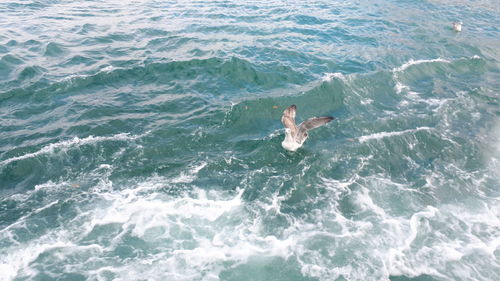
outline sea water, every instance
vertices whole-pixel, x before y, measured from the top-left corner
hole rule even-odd
[[[158,1],[8,0],[0,2],[0,280],[379,280],[500,280],[500,11],[495,1],[430,0],[426,1]],[[312,116],[335,116],[336,120],[312,132],[303,147],[293,154],[281,148],[284,132],[280,119],[283,109],[295,103],[298,123]],[[463,21],[462,33],[451,30],[453,21]]]

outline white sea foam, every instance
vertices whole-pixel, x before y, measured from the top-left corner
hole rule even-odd
[[[410,219],[410,235],[406,238],[404,242],[404,246],[398,250],[402,251],[409,248],[411,244],[415,239],[417,235],[418,229],[420,223],[420,219],[425,217],[426,218],[432,217],[436,214],[437,210],[437,209],[431,206],[428,206],[425,210],[417,213],[413,215]]]
[[[100,70],[100,71],[105,72],[109,72],[115,68],[111,65],[109,65],[105,67]]]
[[[220,272],[237,265],[252,262],[252,257],[281,257],[284,261],[292,255],[297,260],[302,274],[322,280],[333,280],[341,276],[350,280],[385,280],[391,275],[403,274],[412,278],[426,273],[446,280],[446,262],[455,261],[468,254],[483,252],[492,259],[494,249],[499,245],[499,239],[483,242],[471,236],[471,243],[463,244],[453,240],[438,240],[424,246],[414,242],[420,236],[431,230],[428,221],[438,222],[443,226],[449,214],[453,214],[458,210],[450,210],[444,213],[434,207],[427,207],[408,217],[393,217],[374,201],[368,189],[364,187],[355,192],[353,202],[368,215],[368,219],[358,220],[344,217],[335,206],[338,196],[330,202],[333,208],[323,208],[315,211],[310,222],[297,218],[290,218],[293,223],[286,228],[282,237],[262,233],[263,220],[270,209],[253,218],[247,212],[248,207],[241,198],[242,191],[232,195],[198,190],[195,196],[167,197],[157,193],[143,194],[145,183],[130,190],[108,193],[110,205],[105,208],[97,208],[91,212],[86,223],[77,228],[56,232],[36,240],[32,243],[20,245],[10,249],[11,255],[2,255],[0,268],[7,272],[5,281],[21,276],[32,277],[38,274],[30,266],[39,255],[51,249],[59,248],[56,259],[63,261],[73,252],[92,251],[93,260],[102,265],[88,269],[89,278],[103,279],[112,272],[117,280],[155,280],[159,278],[173,280],[219,280]],[[116,250],[123,242],[127,234],[157,248],[157,252],[126,260],[119,266],[109,266],[102,255]],[[91,243],[88,249],[80,249],[77,240],[91,233],[96,226],[109,224],[121,224],[120,232],[113,235],[112,243],[105,247]],[[490,221],[493,227],[494,211],[483,218],[471,214],[463,218],[464,223],[480,224]],[[360,262],[339,265],[331,258],[349,249],[349,256]],[[354,180],[348,182],[324,181],[337,187],[347,188]],[[342,193],[332,188],[321,199],[328,200],[333,192]],[[340,230],[329,230],[327,225],[340,224]],[[78,239],[71,241],[71,232],[80,232]],[[158,184],[168,183],[168,178],[157,178]],[[376,232],[377,228],[386,229],[383,235]],[[365,245],[369,241],[370,250],[356,245]],[[459,225],[451,224],[452,230]],[[320,251],[315,244],[322,245]],[[456,276],[464,276],[457,271]],[[81,271],[81,265],[75,265]]]
[[[69,74],[64,76],[60,81],[70,81],[71,84],[72,80],[79,79],[83,79],[94,76],[95,75],[101,73],[108,73],[115,69],[117,69],[111,65],[109,65],[100,69],[97,73],[93,74]]]
[[[368,99],[361,100],[361,104],[364,105],[371,104],[375,101],[373,99],[367,98]]]
[[[172,179],[171,180],[172,183],[189,183],[193,181],[196,177],[199,171],[205,167],[208,163],[206,162],[202,162],[196,166],[192,166],[189,171],[185,172],[181,172],[178,176]]]
[[[343,80],[345,80],[345,76],[341,73],[336,72],[334,73],[325,73],[323,77],[322,78],[323,81],[330,82],[333,78],[337,78]]]
[[[491,130],[489,136],[487,136],[488,141],[487,139],[488,147],[484,149],[487,150],[483,152],[488,155],[488,162],[487,164],[494,175],[500,177],[500,118],[496,118],[494,124],[495,124]]]
[[[392,69],[393,74],[393,78],[395,82],[395,90],[398,94],[403,92],[404,91],[409,91],[410,87],[406,85],[403,84],[398,78],[398,73],[403,71],[407,69],[412,66],[425,63],[441,62],[446,63],[450,63],[450,61],[440,58],[436,58],[438,59],[429,59],[415,60],[411,59],[406,63],[398,67]]]
[[[395,88],[397,93],[402,93],[403,90],[408,90],[409,88],[409,87],[403,84],[399,81],[396,80],[396,83]]]
[[[281,134],[282,134],[283,129],[279,129],[277,130],[276,130],[270,133],[270,134],[263,138],[263,140],[270,140],[280,135]]]
[[[63,247],[69,247],[74,245],[71,243],[67,243],[59,241],[53,242],[46,241],[45,243],[33,243],[29,245],[23,245],[26,247],[21,247],[17,248],[9,253],[0,257],[0,269],[3,271],[0,275],[0,281],[14,280],[14,278],[18,275],[19,271],[23,269],[26,271],[32,271],[28,265],[34,260],[42,253],[46,251],[54,248]]]
[[[236,192],[208,191],[192,186],[192,192],[169,195],[159,191],[173,183],[171,178],[156,176],[128,188],[115,190],[99,188],[105,191],[96,194],[105,202],[78,215],[71,224],[50,230],[48,234],[31,241],[0,250],[0,268],[8,274],[5,280],[20,278],[33,279],[38,273],[35,268],[42,266],[36,259],[41,253],[58,262],[69,261],[74,253],[91,253],[91,259],[70,265],[77,271],[87,272],[89,279],[104,280],[111,276],[118,280],[219,280],[222,272],[264,257],[277,257],[286,261],[291,257],[296,260],[303,275],[325,281],[343,277],[350,280],[387,280],[392,275],[404,275],[414,277],[425,274],[446,280],[451,279],[448,266],[467,256],[472,258],[479,254],[487,261],[495,259],[494,254],[500,243],[500,239],[493,236],[478,238],[474,230],[493,234],[499,224],[497,207],[481,210],[478,215],[466,209],[452,206],[422,207],[407,215],[396,215],[383,204],[379,195],[384,192],[399,192],[398,200],[405,200],[404,193],[409,191],[410,187],[393,182],[382,174],[367,177],[359,173],[370,163],[371,156],[360,160],[350,177],[339,179],[323,177],[316,187],[295,188],[284,193],[276,192],[271,195],[266,205],[261,202],[244,202],[242,189]],[[311,209],[301,217],[281,211],[281,207],[298,192],[303,192],[302,188],[323,188],[323,192],[314,197],[303,199],[311,201]],[[122,247],[137,247],[126,243],[132,238],[146,245],[135,249],[140,255],[120,260],[120,266],[109,260],[109,255]],[[457,270],[451,275],[456,279],[487,280],[470,274],[470,266],[466,264],[464,272]],[[287,222],[276,234],[266,231],[274,217]],[[186,175],[195,175],[206,166],[204,161],[187,168]],[[338,202],[347,200],[354,212],[350,215],[344,214]],[[97,230],[110,225],[117,230],[112,233],[101,233]],[[78,241],[92,238],[89,250]],[[435,239],[421,243],[432,232]],[[447,237],[446,233],[458,233],[456,237]],[[358,262],[338,262],[345,259]],[[104,165],[103,170],[112,168]]]
[[[450,63],[450,61],[440,58],[436,58],[438,59],[429,59],[415,60],[411,59],[406,63],[405,63],[399,67],[394,68],[393,71],[394,72],[400,72],[405,70],[414,65],[416,65],[426,63],[441,62],[446,63]]]
[[[93,144],[106,141],[125,141],[134,140],[140,138],[145,135],[130,135],[127,133],[121,133],[111,136],[97,136],[99,137],[90,136],[83,138],[75,137],[72,139],[49,144],[49,145],[43,147],[39,150],[35,152],[22,155],[6,159],[0,162],[0,166],[8,164],[12,162],[35,157],[45,154],[49,154],[53,153],[58,150],[65,150],[76,146],[76,147],[84,145]]]
[[[165,239],[174,240],[173,245],[168,245],[163,254],[147,257],[136,262],[132,261],[120,268],[107,268],[123,279],[135,280],[143,278],[154,280],[160,275],[172,280],[179,280],[206,279],[206,272],[215,278],[224,268],[220,265],[224,262],[243,262],[253,255],[263,255],[288,257],[295,242],[293,238],[287,239],[278,239],[273,236],[262,236],[258,235],[259,228],[252,229],[252,224],[248,224],[248,219],[242,207],[243,202],[241,198],[243,190],[226,200],[220,198],[221,193],[207,192],[198,189],[196,196],[185,196],[167,199],[155,193],[147,196],[138,196],[128,191],[112,195],[108,199],[112,200],[113,204],[92,219],[92,226],[88,228],[90,232],[96,225],[117,224],[122,224],[123,231],[114,238],[109,250],[117,246],[129,230],[133,235],[151,243]],[[191,242],[195,247],[184,247],[185,239],[195,239]],[[176,229],[182,230],[186,234],[180,235]],[[227,224],[236,218],[236,224]]]
[[[414,133],[420,131],[431,131],[432,129],[433,128],[425,127],[419,127],[415,129],[410,129],[401,131],[385,132],[375,133],[370,135],[362,136],[358,138],[359,142],[363,143],[370,140],[382,139],[383,138],[397,136],[406,134],[410,133]]]
[[[333,247],[323,246],[322,251],[328,251],[330,255],[324,256],[319,252],[306,249],[299,253],[297,247],[292,249],[299,257],[299,261],[305,274],[324,280],[334,280],[341,275],[350,280],[385,280],[394,275],[404,275],[411,278],[425,274],[445,280],[489,280],[484,276],[475,274],[470,270],[476,265],[464,261],[463,257],[470,256],[465,260],[476,259],[478,255],[484,255],[484,258],[478,257],[486,265],[495,260],[494,251],[498,248],[500,239],[493,235],[500,225],[498,218],[498,208],[480,211],[483,215],[479,216],[466,208],[452,209],[448,206],[427,206],[423,208],[413,204],[413,196],[405,198],[404,194],[412,191],[412,187],[399,183],[393,183],[382,175],[362,177],[355,180],[355,192],[349,196],[355,204],[356,220],[348,219],[340,215],[334,216],[339,210],[335,205],[323,209],[313,216],[319,220],[314,223],[315,227],[301,227],[302,235],[298,242],[314,238],[313,229],[320,229],[325,227],[324,223],[342,222],[343,227],[340,236],[338,231],[331,231]],[[398,200],[411,200],[410,209],[414,208],[419,209],[409,216],[395,215],[384,201],[383,193],[394,193],[396,190],[398,194]],[[344,267],[329,262],[331,256],[346,249],[343,243],[348,243],[349,255],[360,263],[351,263]],[[467,270],[450,273],[447,267],[459,261]],[[355,248],[357,243],[364,245],[369,240],[370,251]],[[336,180],[327,182],[337,188],[346,184],[338,184]],[[324,194],[335,201],[341,199],[331,194]],[[482,231],[480,239],[475,232]],[[452,238],[446,233],[456,233]],[[393,184],[395,189],[386,189]],[[335,193],[335,187],[330,190]]]
[[[2,234],[9,231],[12,227],[18,226],[24,224],[25,220],[29,217],[35,214],[37,214],[59,203],[59,200],[56,200],[52,202],[43,206],[43,207],[38,208],[28,214],[25,215],[19,218],[13,223],[2,229],[0,229],[0,234]]]

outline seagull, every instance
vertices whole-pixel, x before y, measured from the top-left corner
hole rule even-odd
[[[457,32],[460,32],[462,29],[462,22],[453,22],[453,30]]]
[[[284,110],[281,120],[285,128],[285,138],[282,143],[282,147],[287,150],[291,151],[295,151],[302,146],[304,142],[308,137],[307,131],[321,126],[333,120],[335,117],[314,117],[307,120],[303,122],[297,127],[295,123],[296,109],[296,105],[292,105]]]

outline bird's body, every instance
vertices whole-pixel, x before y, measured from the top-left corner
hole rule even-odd
[[[462,28],[462,22],[454,22],[453,25],[453,30],[457,32],[461,32]]]
[[[295,151],[302,146],[305,141],[308,137],[307,131],[321,126],[329,122],[335,118],[331,117],[314,117],[302,122],[298,127],[295,123],[296,107],[295,105],[291,105],[284,111],[281,120],[285,128],[285,138],[282,143],[282,147],[287,150],[291,151]]]
[[[291,135],[291,130],[287,128],[285,128],[285,138],[283,142],[282,143],[282,147],[290,151],[295,151],[302,146],[303,142],[307,139],[307,137],[303,139],[300,143],[294,140],[296,139]]]

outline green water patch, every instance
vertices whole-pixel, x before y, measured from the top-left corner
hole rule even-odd
[[[16,70],[17,66],[22,64],[23,62],[22,60],[15,56],[8,54],[1,57],[0,62],[0,79],[3,80],[8,80],[10,76],[10,74],[14,72]]]
[[[440,81],[446,81],[451,75],[458,84],[454,86],[458,88],[460,84],[466,87],[472,87],[477,84],[478,78],[482,81],[481,77],[488,68],[484,60],[478,57],[474,57],[469,59],[459,59],[451,61],[440,59],[425,61],[412,61],[406,66],[396,69],[395,75],[398,81],[407,86],[414,91],[426,94],[425,97],[430,97],[428,89],[434,88],[433,94],[450,95],[450,90],[440,85]]]
[[[316,86],[302,93],[297,93],[290,95],[245,100],[232,107],[226,116],[224,123],[225,130],[234,135],[234,140],[238,141],[244,139],[262,137],[269,134],[277,129],[281,129],[282,125],[280,120],[284,109],[293,104],[297,105],[297,120],[298,124],[307,119],[316,116],[328,116],[333,115],[343,107],[344,92],[343,91],[343,85],[337,81],[331,82],[321,82]]]
[[[64,179],[73,178],[80,173],[84,171],[94,170],[103,164],[112,163],[121,149],[129,147],[127,141],[133,141],[135,137],[129,137],[125,135],[116,135],[109,137],[95,137],[91,136],[84,138],[75,138],[45,145],[37,150],[29,149],[30,153],[25,150],[23,154],[3,160],[0,165],[0,176],[2,180],[2,189],[25,188],[30,188],[54,178]]]
[[[316,278],[306,277],[301,273],[299,265],[295,262],[288,261],[282,258],[276,257],[260,257],[252,257],[245,263],[224,271],[219,274],[219,278],[222,280],[240,280],[251,281],[274,280],[295,280],[308,281],[319,280]]]
[[[174,85],[178,83],[197,91],[215,96],[225,95],[229,98],[235,93],[242,93],[242,89],[258,89],[262,90],[285,86],[289,83],[300,83],[304,81],[305,77],[285,66],[275,71],[266,70],[261,66],[256,66],[244,60],[232,57],[228,60],[216,58],[204,59],[195,59],[187,61],[176,61],[160,63],[154,63],[128,69],[118,69],[110,71],[103,71],[87,76],[79,76],[58,82],[49,84],[42,82],[38,82],[26,87],[19,87],[2,93],[0,102],[13,98],[17,100],[32,96],[41,99],[51,99],[56,96],[71,94],[82,89],[86,91],[101,91],[131,84],[136,85]],[[19,82],[34,77],[38,73],[37,68],[26,68],[19,76]]]

